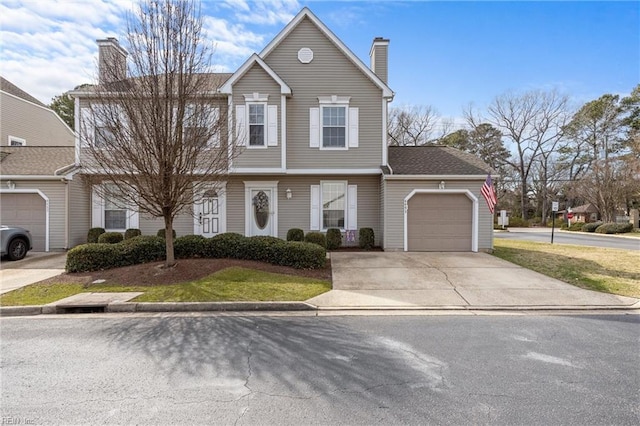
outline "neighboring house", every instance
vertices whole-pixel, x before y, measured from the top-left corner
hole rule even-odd
[[[492,249],[492,216],[479,192],[490,168],[473,156],[445,147],[387,147],[387,113],[394,94],[388,86],[388,39],[374,38],[371,50],[371,67],[366,67],[309,9],[305,8],[258,54],[253,54],[233,75],[211,75],[219,82],[216,101],[229,105],[229,122],[236,134],[249,136],[229,139],[221,134],[218,142],[225,148],[242,150],[229,164],[229,174],[222,189],[194,195],[193,214],[178,217],[173,224],[178,235],[195,234],[210,236],[225,232],[237,232],[248,236],[269,235],[285,238],[290,228],[325,232],[329,227],[342,229],[345,243],[356,244],[359,228],[369,227],[374,230],[376,243],[386,250],[477,251]],[[137,227],[145,234],[155,234],[163,225],[162,221],[139,215],[135,208],[118,209],[111,200],[102,199],[95,190],[92,195],[91,225],[118,231]],[[76,122],[90,130],[91,89],[71,93],[76,99]],[[99,63],[116,57],[124,63],[126,53],[114,38],[99,40]],[[93,142],[94,133],[80,131],[76,143],[79,148]]]
[[[3,225],[22,226],[32,231],[34,251],[63,250],[86,241],[86,231],[88,227],[88,206],[86,189],[78,179],[74,177],[78,170],[74,133],[55,112],[5,79],[0,76],[0,220]]]
[[[573,214],[573,218],[571,220],[572,223],[580,222],[587,223],[595,222],[599,220],[599,215],[598,210],[593,204],[590,203],[582,205],[570,209]],[[564,220],[566,215],[568,212],[567,210],[557,211],[557,219]]]

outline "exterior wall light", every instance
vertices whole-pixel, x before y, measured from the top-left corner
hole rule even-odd
[[[445,182],[443,181],[442,180],[439,184],[439,189],[441,190],[445,189]]]
[[[14,181],[9,180],[8,182],[7,180],[7,187],[12,190],[15,189],[16,185]]]
[[[288,199],[292,199],[292,190],[289,188],[287,188],[286,191],[286,198]]]

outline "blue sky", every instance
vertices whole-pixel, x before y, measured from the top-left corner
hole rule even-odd
[[[378,35],[390,39],[389,84],[396,93],[394,105],[431,105],[444,117],[459,117],[463,107],[471,103],[482,109],[494,97],[507,91],[546,90],[556,89],[571,96],[577,105],[606,93],[628,94],[640,81],[640,1],[615,2],[494,2],[344,1],[340,2],[284,0],[268,1],[223,0],[203,2],[207,32],[217,47],[216,66],[219,71],[234,71],[252,52],[259,52],[303,6],[307,6],[367,64],[372,39]],[[49,103],[52,97],[94,78],[97,51],[95,39],[112,35],[124,40],[124,13],[135,4],[130,0],[3,0],[0,6],[0,74],[45,103]]]

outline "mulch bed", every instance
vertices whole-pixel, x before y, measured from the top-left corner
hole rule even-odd
[[[331,280],[331,264],[329,258],[323,269],[307,270],[275,265],[254,261],[231,259],[180,259],[174,267],[166,269],[162,267],[163,262],[156,262],[129,266],[107,270],[84,273],[66,273],[41,282],[38,284],[49,284],[63,282],[89,284],[96,280],[106,280],[106,283],[115,283],[123,285],[165,285],[196,280],[203,278],[225,268],[235,266],[275,273],[327,280]]]

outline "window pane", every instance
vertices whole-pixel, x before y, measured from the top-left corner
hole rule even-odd
[[[105,229],[126,229],[126,210],[105,210]]]
[[[260,104],[249,104],[249,124],[264,124],[264,105]]]
[[[342,148],[346,146],[346,121],[345,117],[346,111],[346,107],[339,106],[341,107],[326,107],[322,108],[323,114],[323,147],[333,147]]]
[[[342,183],[323,183],[322,190],[323,225],[323,228],[337,227],[338,228],[344,228],[345,220],[345,185]]]
[[[260,146],[264,145],[264,125],[250,125],[250,133],[249,144],[253,146]]]

